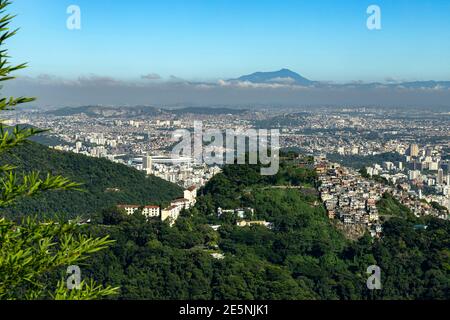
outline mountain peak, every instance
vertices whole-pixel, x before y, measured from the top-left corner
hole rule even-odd
[[[301,75],[286,68],[284,68],[277,71],[265,72],[257,72],[247,75],[242,76],[233,80],[241,81],[245,81],[255,83],[268,83],[289,84],[306,85],[310,85],[314,83],[314,82],[301,76]]]

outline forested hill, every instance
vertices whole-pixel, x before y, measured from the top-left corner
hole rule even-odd
[[[32,143],[19,147],[14,150],[14,155],[3,155],[0,161],[0,165],[11,164],[18,166],[18,173],[22,170],[26,172],[38,171],[44,176],[49,172],[56,175],[62,175],[76,182],[83,183],[84,192],[70,191],[47,193],[32,199],[24,199],[15,207],[1,210],[12,218],[19,218],[26,214],[51,217],[56,215],[68,218],[72,218],[77,216],[88,217],[104,209],[120,203],[144,205],[145,204],[156,204],[168,202],[182,195],[182,190],[178,186],[155,177],[146,177],[144,173],[120,164],[113,163],[105,159],[91,158],[87,156],[57,151],[36,143]]]
[[[120,287],[119,299],[138,299],[253,300],[322,299],[336,300],[385,299],[449,299],[450,295],[450,224],[446,221],[427,219],[422,222],[427,228],[416,228],[417,223],[395,214],[384,224],[383,238],[376,240],[367,235],[356,241],[348,241],[330,222],[315,190],[316,172],[297,164],[283,162],[278,174],[272,177],[261,177],[258,166],[240,165],[225,166],[223,172],[210,180],[200,193],[195,207],[183,213],[172,228],[158,219],[147,222],[141,214],[127,216],[117,210],[102,211],[98,224],[88,225],[89,231],[98,236],[110,235],[116,242],[112,247],[98,253],[82,271],[98,281]],[[265,220],[273,224],[273,228],[257,225],[243,227],[236,224],[240,219],[233,213],[216,214],[218,205],[224,209],[252,207],[256,211],[245,213],[247,220]],[[367,287],[367,268],[374,264],[381,268],[382,290],[371,291]],[[401,208],[391,201],[385,206],[394,211]]]

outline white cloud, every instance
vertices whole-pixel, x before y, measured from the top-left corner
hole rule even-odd
[[[254,83],[246,81],[230,80],[219,80],[215,82],[189,82],[174,76],[166,81],[143,81],[139,78],[132,81],[127,81],[106,76],[86,75],[73,79],[68,79],[46,74],[33,77],[23,76],[6,84],[1,93],[5,96],[38,96],[38,103],[44,105],[60,106],[92,104],[112,104],[117,105],[150,104],[169,105],[173,104],[204,105],[331,105],[368,105],[372,104],[381,105],[446,105],[450,99],[450,86],[443,82],[430,85],[392,84],[367,84],[361,83],[343,84],[318,83],[311,86],[302,86],[290,83]]]

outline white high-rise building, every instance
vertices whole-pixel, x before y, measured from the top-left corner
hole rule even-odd
[[[411,144],[409,150],[409,155],[412,157],[417,157],[419,154],[419,146],[416,144]]]
[[[149,175],[153,174],[153,172],[152,168],[153,164],[152,157],[148,155],[147,155],[143,157],[143,170],[146,171],[146,174]]]
[[[77,141],[76,144],[75,148],[77,153],[81,150],[82,146],[82,142],[81,141]]]
[[[436,162],[430,162],[429,165],[429,170],[434,171],[439,170],[439,164],[436,160]]]

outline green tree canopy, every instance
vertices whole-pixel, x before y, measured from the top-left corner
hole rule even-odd
[[[14,166],[5,164],[0,167],[0,299],[94,299],[114,294],[118,288],[98,286],[92,279],[81,282],[76,290],[69,290],[64,281],[52,284],[45,281],[52,272],[56,272],[62,267],[66,267],[85,261],[89,255],[103,249],[112,242],[108,237],[98,238],[92,238],[79,231],[77,223],[59,223],[52,221],[45,223],[38,223],[29,218],[19,224],[6,220],[2,215],[2,209],[15,204],[25,197],[31,197],[43,192],[59,190],[79,190],[80,185],[60,176],[54,176],[50,174],[42,176],[38,171],[20,175],[16,171]],[[4,47],[7,40],[16,34],[17,30],[10,30],[10,24],[14,16],[5,12],[11,2],[4,0],[0,0],[0,82],[15,79],[11,74],[15,71],[25,68],[27,64],[13,65],[9,63],[8,50]],[[6,130],[0,118],[0,156],[6,153],[13,153],[15,148],[26,143],[30,137],[42,132],[42,130],[16,127],[12,130]],[[31,102],[35,98],[19,97],[0,97],[0,111],[13,110],[19,105]]]

